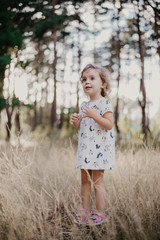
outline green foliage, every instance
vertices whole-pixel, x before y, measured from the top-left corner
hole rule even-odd
[[[19,61],[15,66],[15,67],[20,66],[21,66],[22,69],[25,69],[28,65],[29,67],[30,62],[28,61],[24,62],[26,61]]]
[[[10,5],[9,1],[6,1],[4,6],[4,3],[0,12],[0,24],[1,22],[0,29],[0,55],[4,56],[8,53],[8,49],[10,48],[14,48],[14,46],[18,46],[19,49],[22,45],[23,38],[22,34],[19,29],[19,26],[14,22],[14,18],[16,14],[16,12],[14,12],[10,9]]]
[[[34,109],[34,105],[32,104],[23,104],[23,106],[25,106],[30,109]]]
[[[7,108],[12,107],[20,106],[24,106],[30,109],[34,109],[34,105],[30,104],[25,104],[21,101],[18,99],[20,98],[14,97],[11,99],[7,98],[6,100],[4,97],[0,97],[0,111]]]
[[[6,103],[6,99],[2,97],[0,97],[0,111],[3,109],[5,109],[7,105]]]
[[[41,19],[36,23],[35,24],[35,28],[34,32],[35,38],[41,39],[47,31],[51,30],[52,31],[56,31],[61,29],[62,27],[63,29],[63,24],[66,18],[66,16],[62,14],[63,15],[58,15],[54,13],[52,13],[52,15],[45,19]]]
[[[22,105],[21,104],[21,100],[20,102],[19,98],[15,97],[13,98],[12,99],[12,105],[13,107],[18,106]]]
[[[6,55],[4,56],[0,56],[0,67],[3,68],[7,65],[10,64],[11,60],[11,59],[10,55]]]

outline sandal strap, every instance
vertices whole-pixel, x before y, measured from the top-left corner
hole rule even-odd
[[[98,216],[102,217],[100,216],[106,217],[106,214],[105,213],[99,214],[101,213],[94,211],[96,212],[92,212],[92,215]]]
[[[105,219],[105,218],[101,216],[97,216],[96,218],[92,216],[93,217],[91,217],[93,221],[98,222]]]
[[[93,212],[91,218],[95,223],[96,223],[100,222],[106,218],[106,214],[105,213],[101,214],[97,212]]]
[[[86,221],[86,216],[79,213],[77,214],[76,214],[75,218],[79,218],[79,217],[83,219],[83,221]]]
[[[82,208],[79,210],[80,212],[76,214],[75,218],[80,218],[78,217],[82,218],[83,222],[85,222],[87,218],[87,214],[90,213],[91,213],[91,209]],[[83,212],[85,213],[81,213],[81,211]]]

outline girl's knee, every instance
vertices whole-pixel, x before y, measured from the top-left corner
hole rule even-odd
[[[91,179],[90,172],[87,170],[82,169],[81,172],[81,180],[82,184],[90,184],[91,183]]]
[[[97,171],[93,171],[92,174],[92,179],[94,184],[98,185],[104,182],[103,181],[104,170],[95,170]]]
[[[100,192],[104,191],[104,186],[103,177],[99,177],[99,178],[94,179],[93,184],[95,192],[96,191],[102,191]]]

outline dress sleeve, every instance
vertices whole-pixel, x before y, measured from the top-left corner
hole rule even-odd
[[[108,112],[112,112],[113,114],[113,107],[112,103],[108,100],[107,99],[103,101],[101,110],[101,114],[103,117],[104,113]]]

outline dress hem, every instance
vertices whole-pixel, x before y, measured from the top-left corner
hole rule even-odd
[[[91,170],[112,170],[116,169],[112,167],[108,168],[99,168],[101,169],[93,168],[87,168],[75,167],[78,169]]]

